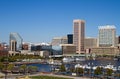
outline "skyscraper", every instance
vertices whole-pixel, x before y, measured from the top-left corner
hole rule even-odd
[[[115,46],[116,30],[116,29],[114,25],[107,25],[105,26],[100,26],[99,29],[98,44],[98,46],[101,47],[106,47]]]
[[[23,40],[19,34],[17,33],[10,33],[10,41],[9,39],[10,45],[10,50],[13,51],[12,49],[14,48],[16,51],[17,49],[17,51],[22,49],[22,44]],[[16,46],[16,47],[15,48],[15,46]]]
[[[72,31],[74,31],[73,36],[73,43],[76,47],[76,53],[83,53],[84,51],[84,44],[85,30],[85,21],[77,19],[78,20],[73,20],[73,26],[74,30]]]
[[[69,44],[73,44],[73,34],[69,34],[67,35],[68,43]]]

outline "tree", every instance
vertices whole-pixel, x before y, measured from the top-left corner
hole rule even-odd
[[[7,70],[11,70],[10,71],[14,68],[14,64],[8,64],[7,69]]]
[[[82,74],[83,76],[84,70],[84,69],[80,67],[77,67],[79,68],[75,68],[77,69],[75,70],[77,74],[77,75],[81,75]]]
[[[2,62],[0,62],[0,72],[2,70],[4,66]]]
[[[97,67],[94,72],[95,75],[99,75],[102,74],[102,67]]]
[[[0,58],[0,62],[4,62],[6,58],[5,56],[1,57]]]
[[[60,67],[60,71],[63,72],[65,72],[66,71],[65,66],[63,63]]]
[[[14,56],[10,56],[9,58],[8,56],[8,61],[10,62],[14,62],[18,59]]]
[[[75,72],[75,68],[71,67],[73,68],[70,68],[70,71],[74,73]]]
[[[38,67],[34,66],[28,66],[28,72],[33,73],[38,71]]]
[[[23,72],[25,75],[27,67],[24,63],[24,65],[21,65],[20,68],[20,72]]]
[[[113,72],[113,70],[112,69],[108,69],[107,67],[106,71],[106,75],[109,76],[111,76]]]

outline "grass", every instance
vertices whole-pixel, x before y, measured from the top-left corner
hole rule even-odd
[[[30,78],[35,79],[74,79],[72,78],[68,78],[60,77],[48,76],[34,76]]]

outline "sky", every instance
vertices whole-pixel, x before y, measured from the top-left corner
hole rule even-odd
[[[51,42],[54,37],[58,37],[65,36],[68,34],[74,33],[73,32],[73,21],[74,19],[78,19],[85,20],[85,36],[88,37],[97,37],[98,35],[98,26],[109,25],[115,25],[116,27],[116,34],[119,35],[120,35],[120,0],[0,0],[0,42],[5,42],[9,43],[9,34],[12,32],[18,32],[25,42],[32,42],[36,43],[41,42]]]

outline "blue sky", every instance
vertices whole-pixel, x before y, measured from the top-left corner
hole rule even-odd
[[[19,33],[25,42],[49,42],[51,41],[53,37],[62,36],[64,36],[70,33],[73,33],[73,20],[76,19],[82,19],[86,21],[85,35],[89,37],[96,37],[98,34],[98,26],[109,24],[110,25],[115,25],[117,29],[117,35],[120,35],[120,0],[0,0],[0,41],[3,42],[9,42],[9,35],[11,32],[15,32]]]

